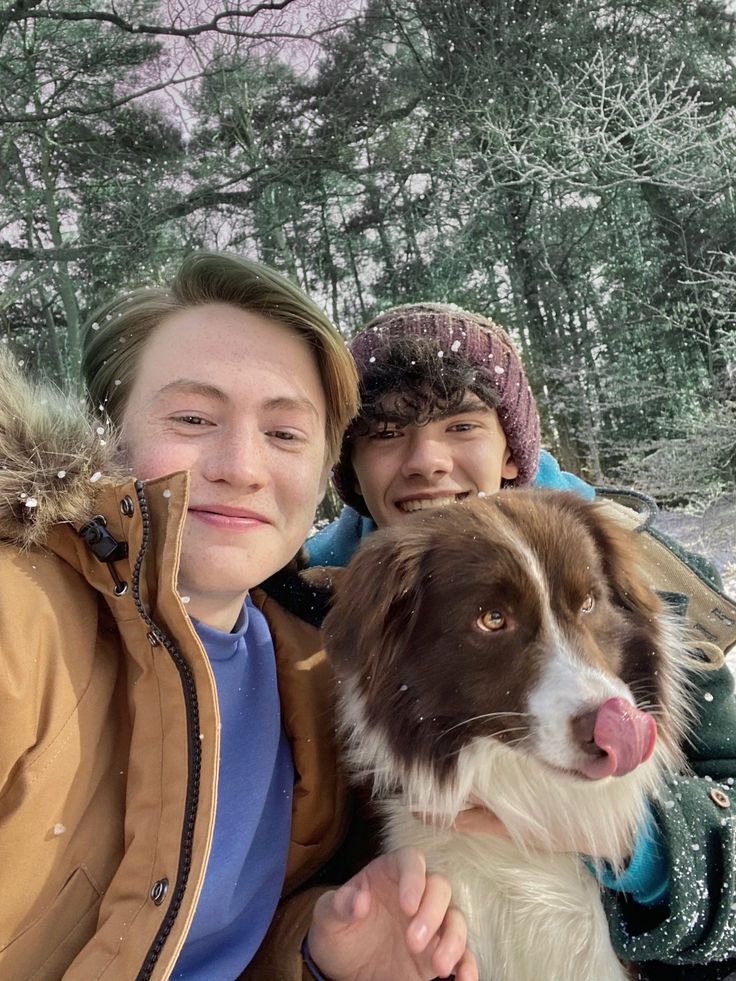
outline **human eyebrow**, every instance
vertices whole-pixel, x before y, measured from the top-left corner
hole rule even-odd
[[[458,415],[481,414],[485,415],[490,413],[494,410],[480,399],[473,397],[465,399],[455,406],[437,414],[432,418],[439,419],[445,419],[454,417]]]
[[[384,432],[389,430],[402,429],[411,423],[404,419],[394,417],[380,416],[375,418],[367,417],[361,417],[358,419],[354,429],[351,434],[351,438],[363,437],[367,437]]]
[[[266,400],[263,404],[263,408],[267,411],[291,410],[306,411],[319,419],[319,413],[316,407],[308,398],[287,396],[279,396]]]
[[[180,378],[168,383],[158,391],[156,398],[161,398],[170,395],[189,395],[205,397],[220,403],[225,403],[229,400],[227,395],[220,389],[216,386],[206,383],[197,381],[192,379]]]

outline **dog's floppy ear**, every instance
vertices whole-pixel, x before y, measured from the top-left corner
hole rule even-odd
[[[636,532],[624,526],[612,518],[597,505],[588,505],[588,525],[597,543],[602,560],[605,574],[611,589],[614,603],[626,610],[648,618],[661,612],[662,604],[658,596],[648,584],[642,570],[643,564],[640,555],[640,547]]]
[[[388,529],[373,533],[360,548],[336,583],[333,603],[324,623],[324,632],[327,651],[338,678],[360,678],[370,688],[377,678],[385,679],[400,647],[408,641],[417,612],[418,590],[421,579],[422,548],[412,535],[399,534]]]

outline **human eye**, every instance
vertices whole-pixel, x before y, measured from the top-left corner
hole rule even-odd
[[[202,427],[212,425],[206,418],[198,415],[185,413],[183,414],[173,416],[173,420],[186,426]]]
[[[368,438],[372,440],[381,441],[389,441],[399,437],[404,433],[399,427],[383,426],[368,433]]]
[[[448,425],[448,431],[461,433],[470,432],[479,428],[478,423],[465,420],[461,421],[453,422]]]
[[[273,438],[283,441],[290,442],[299,441],[299,436],[294,430],[274,429],[267,431],[266,435]]]

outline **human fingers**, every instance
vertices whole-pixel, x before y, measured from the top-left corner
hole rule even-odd
[[[363,919],[367,915],[370,905],[370,891],[363,877],[359,874],[335,890],[331,890],[325,893],[318,899],[313,912],[313,923],[319,927],[346,925],[359,919]]]
[[[398,884],[398,894],[400,907],[408,916],[414,916],[418,911],[426,890],[427,881],[426,864],[423,854],[417,849],[413,847],[403,847],[382,857],[393,866],[393,874]]]
[[[467,949],[467,927],[464,917],[456,907],[449,907],[445,916],[438,934],[438,944],[432,952],[431,961],[432,967],[438,976],[443,978],[455,973],[456,977],[458,965],[462,964]]]
[[[419,953],[425,950],[429,942],[435,938],[446,917],[451,897],[451,887],[449,881],[444,875],[437,873],[429,873],[426,877],[426,884],[418,908],[407,929],[407,943],[412,953]]]
[[[453,972],[455,981],[479,981],[479,969],[475,957],[471,951],[466,950],[461,960],[455,967]]]
[[[471,833],[487,833],[509,837],[508,831],[503,821],[492,810],[481,805],[472,803],[457,814],[451,825],[454,830]],[[413,812],[414,816],[425,824],[442,828],[446,827],[445,818],[421,812]]]
[[[469,833],[481,833],[492,834],[504,837],[509,837],[508,831],[502,820],[492,811],[483,807],[478,806],[468,808],[459,812],[453,823],[454,829],[460,832]]]

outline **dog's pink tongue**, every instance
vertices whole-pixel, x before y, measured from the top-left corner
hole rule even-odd
[[[615,697],[610,699],[601,705],[597,712],[593,735],[594,743],[608,755],[587,762],[581,769],[590,779],[600,779],[607,776],[620,776],[630,772],[651,757],[656,741],[656,724],[652,715],[637,708],[622,698]]]

